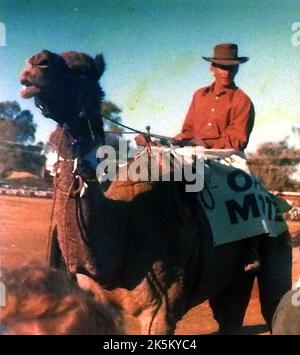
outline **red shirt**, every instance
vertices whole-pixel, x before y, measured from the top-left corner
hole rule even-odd
[[[241,90],[233,84],[230,88],[225,88],[218,92],[214,92],[214,84],[197,90],[194,95],[181,131],[186,139],[198,137],[205,143],[207,148],[231,149],[240,150],[244,150],[248,143],[249,137],[253,127],[255,114],[253,105],[249,97]]]

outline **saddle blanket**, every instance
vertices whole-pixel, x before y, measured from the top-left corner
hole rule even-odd
[[[243,156],[235,154],[229,154],[229,156],[224,158],[217,158],[212,155],[209,159],[205,159],[204,176],[204,189],[196,194],[199,202],[206,214],[212,231],[214,245],[216,246],[227,243],[264,234],[266,234],[270,237],[275,237],[288,229],[282,215],[292,208],[287,202],[271,194],[263,187],[255,176],[251,174],[248,168],[246,160]]]

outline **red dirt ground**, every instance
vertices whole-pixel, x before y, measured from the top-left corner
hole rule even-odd
[[[0,196],[0,266],[11,267],[17,267],[29,261],[44,261],[46,255],[47,237],[49,228],[52,202],[52,200],[17,197],[8,197]],[[209,334],[214,333],[217,329],[216,322],[213,320],[210,308],[207,302],[204,302],[187,313],[181,321],[177,324],[176,334],[192,335],[199,334]],[[255,285],[245,319],[245,333],[250,334],[267,334],[264,325],[265,323],[261,315],[260,311],[257,286]],[[299,248],[293,250],[293,282],[297,281],[300,276],[300,267]],[[300,222],[289,223],[289,227],[292,232],[300,228]]]

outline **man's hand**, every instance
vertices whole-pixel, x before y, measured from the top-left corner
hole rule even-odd
[[[146,135],[140,134],[135,137],[136,144],[139,146],[143,146],[147,147],[154,146],[161,146],[161,144],[157,141],[153,141],[150,139],[148,140]]]
[[[135,139],[136,144],[140,146],[146,146],[148,145],[148,141],[146,137],[144,136],[146,135],[140,134],[136,136]]]
[[[178,145],[182,147],[185,146],[201,146],[206,147],[206,145],[204,141],[198,137],[188,136],[182,133],[180,133],[173,138],[172,142],[174,145]]]
[[[191,144],[196,146],[200,146],[207,147],[206,143],[200,138],[196,137],[195,136],[192,140],[191,138]]]
[[[192,136],[194,135],[189,134],[191,135],[184,133],[180,133],[176,135],[173,139],[175,141],[189,140],[195,137]]]
[[[185,146],[190,145],[190,141],[193,137],[192,135],[188,135],[184,133],[178,133],[172,140],[172,144],[175,145],[182,147]]]
[[[178,140],[172,139],[172,141],[171,141],[173,145],[181,147],[187,146],[191,146],[192,144],[191,145],[191,141],[190,139],[186,139]]]

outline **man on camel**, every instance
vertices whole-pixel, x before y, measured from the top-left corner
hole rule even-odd
[[[240,89],[236,85],[234,80],[239,68],[239,64],[246,62],[248,57],[238,57],[238,45],[230,43],[215,45],[213,57],[202,57],[206,60],[212,63],[210,69],[214,76],[215,80],[211,85],[198,89],[193,96],[189,109],[180,134],[176,135],[174,139],[178,141],[194,139],[200,139],[206,148],[244,150],[247,146],[254,122],[254,107],[249,97]]]
[[[211,63],[210,70],[214,76],[214,82],[210,85],[199,89],[195,92],[180,133],[174,137],[174,141],[182,145],[190,141],[198,145],[202,145],[206,148],[221,149],[232,149],[236,151],[243,151],[247,146],[251,132],[253,128],[255,112],[253,104],[250,99],[241,89],[236,86],[234,80],[239,68],[239,65],[248,61],[248,57],[238,57],[238,45],[231,43],[224,43],[214,46],[214,57],[202,57]],[[245,271],[259,271],[260,263],[256,248],[258,241],[255,239],[250,239],[248,251],[244,261],[244,267]]]

